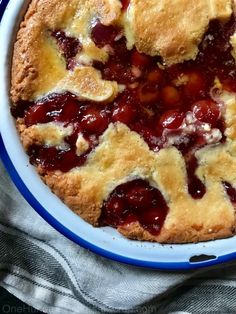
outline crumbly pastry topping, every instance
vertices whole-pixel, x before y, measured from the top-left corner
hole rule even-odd
[[[206,31],[211,20],[217,19],[225,23],[230,18],[232,11],[231,0],[201,0],[197,1],[193,0],[171,0],[173,1],[163,0],[159,1],[153,0],[148,1],[136,0],[131,0],[127,13],[126,23],[127,27],[128,41],[129,46],[135,45],[139,51],[153,56],[160,55],[167,65],[175,64],[186,60],[195,59],[198,52],[198,46],[202,40],[203,36]]]
[[[89,142],[85,139],[81,133],[78,136],[76,143],[76,154],[79,156],[83,155],[89,148]]]
[[[54,146],[60,149],[66,149],[67,147],[66,143],[64,141],[65,138],[71,135],[73,131],[73,127],[69,126],[65,127],[64,124],[51,122],[42,124],[37,124],[27,128],[26,129],[24,125],[22,126],[19,121],[19,129],[21,125],[22,127],[21,131],[23,143],[26,150],[33,144],[37,143],[39,145],[43,145],[47,147],[52,147]]]
[[[11,96],[13,104],[12,109],[24,148],[44,181],[72,210],[94,226],[112,226],[128,238],[166,243],[196,242],[231,236],[235,231],[236,181],[234,174],[236,170],[236,87],[235,42],[236,24],[234,1],[226,0],[196,1],[174,0],[170,1],[112,0],[74,0],[69,2],[58,0],[33,0],[21,25],[15,46],[13,59]]]
[[[77,85],[78,76],[72,74],[65,69],[71,65],[65,63],[73,60],[81,50],[80,45],[83,45],[82,53],[89,58],[101,61],[106,60],[107,56],[104,50],[97,48],[89,35],[90,25],[94,19],[100,18],[102,23],[106,25],[116,21],[120,15],[121,5],[118,0],[107,1],[103,0],[72,0],[69,4],[62,0],[43,1],[33,0],[29,10],[18,34],[18,40],[16,44],[15,55],[13,59],[12,92],[12,98],[15,103],[20,99],[30,100],[34,100],[41,97],[49,93],[63,83],[69,85],[68,87],[79,94],[88,79],[89,83],[88,93],[91,92],[93,101],[95,99],[94,90],[94,85],[96,85],[96,90],[99,98],[103,92],[103,89],[111,89],[107,93],[109,98],[111,95],[111,90],[115,93],[115,82],[111,83],[99,81],[99,73],[95,73],[94,69],[82,69],[81,72],[77,69],[79,75],[83,75],[84,78],[77,90],[74,85]],[[62,50],[66,40],[66,33],[69,36],[76,36],[79,43],[77,47],[75,42],[68,44],[68,51],[64,52],[68,60],[64,60]],[[60,34],[56,33],[59,28],[65,30]],[[56,42],[58,39],[61,43],[61,47]],[[94,81],[91,74],[93,70]],[[89,97],[87,92],[85,96]]]

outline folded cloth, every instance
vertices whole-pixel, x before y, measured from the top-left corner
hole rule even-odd
[[[219,270],[207,271],[207,281],[206,274],[191,279],[197,272],[179,273],[170,273],[151,270],[125,265],[102,258],[75,244],[60,234],[49,225],[30,207],[14,187],[0,162],[0,285],[26,303],[46,313],[77,313],[81,314],[98,313],[172,313],[181,311],[187,313],[236,313],[236,280],[236,271],[233,264],[223,267]],[[1,314],[5,312],[0,309]]]

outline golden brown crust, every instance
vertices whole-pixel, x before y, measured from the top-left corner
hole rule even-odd
[[[92,101],[102,102],[114,100],[118,93],[118,83],[114,82],[102,80],[100,72],[91,67],[87,67],[77,67],[74,71],[69,73],[66,77],[59,82],[52,91],[57,91],[60,93],[66,92],[70,92],[77,96],[81,99],[88,99]]]
[[[171,0],[173,1],[165,0],[158,1],[154,0],[145,1],[139,0],[131,0],[129,8],[127,12],[126,25],[128,42],[130,47],[134,44],[139,51],[153,56],[160,55],[168,66],[169,65],[185,61],[191,59],[195,59],[198,51],[198,47],[208,26],[210,21],[214,19],[218,19],[225,22],[232,14],[232,5],[231,0]]]
[[[120,13],[121,5],[118,0],[101,0],[97,1],[93,0],[72,0],[68,6],[68,3],[62,0],[53,0],[49,2],[45,0],[33,0],[31,3],[27,13],[18,33],[14,51],[12,71],[12,81],[11,96],[14,103],[20,100],[36,99],[54,89],[63,82],[74,79],[74,85],[77,82],[76,75],[72,79],[70,74],[66,69],[65,61],[61,55],[59,50],[54,41],[49,34],[49,30],[63,29],[72,36],[80,34],[79,38],[83,45],[85,40],[82,52],[92,56],[96,55],[98,60],[104,60],[104,51],[96,47],[92,40],[88,40],[89,25],[94,17],[101,17],[101,21],[105,24],[109,24],[116,21],[119,17]],[[104,84],[109,85],[109,82],[105,82],[100,79],[100,89],[97,89],[98,96],[103,92]],[[112,89],[115,95],[117,88],[115,83],[110,83],[110,90]],[[89,71],[87,71],[88,76],[84,75],[84,82],[92,79]],[[81,92],[78,88],[77,93]],[[91,71],[95,71],[92,67]],[[96,79],[95,84],[98,84]]]
[[[68,126],[66,127],[62,125],[64,124],[51,122],[50,123],[33,125],[33,126],[27,128],[24,123],[23,119],[18,119],[17,124],[18,129],[21,135],[22,143],[26,151],[30,148],[30,146],[34,144],[39,145],[44,145],[49,147],[54,146],[64,148],[66,148],[66,144],[64,142],[65,137],[71,135],[73,130],[72,126]]]
[[[194,201],[188,192],[186,168],[184,159],[177,149],[172,147],[163,149],[158,153],[154,153],[140,136],[121,123],[111,124],[101,137],[99,144],[89,156],[85,165],[65,173],[59,171],[46,172],[38,166],[38,171],[45,182],[72,210],[94,226],[98,225],[102,204],[116,187],[123,183],[138,178],[144,179],[161,191],[169,207],[169,211],[161,232],[158,236],[153,236],[138,223],[123,226],[118,229],[121,233],[130,238],[168,243],[196,242],[231,236],[235,231],[235,210],[222,185],[223,180],[236,186],[236,146],[234,142],[236,134],[236,96],[228,93],[222,93],[222,99],[226,107],[225,117],[227,126],[226,132],[227,140],[225,144],[201,149],[196,155],[200,165],[196,173],[208,190],[202,199]],[[103,102],[112,100],[118,93],[118,83],[101,80],[99,72],[90,66],[79,66],[72,72],[67,71],[65,62],[54,42],[48,35],[47,30],[63,29],[71,35],[79,38],[85,48],[83,52],[93,59],[95,54],[100,61],[106,59],[106,52],[96,47],[88,37],[88,24],[92,18],[99,16],[104,24],[120,22],[121,6],[119,0],[72,0],[68,2],[61,0],[33,0],[20,29],[15,47],[13,60],[11,97],[14,103],[21,99],[26,100],[36,99],[52,91],[57,92],[70,91],[82,98]],[[227,20],[231,12],[231,1],[226,0],[212,1],[195,1],[183,0],[163,1],[150,0],[147,2],[139,0],[131,0],[128,23],[132,25],[134,32],[133,36],[138,49],[152,55],[161,54],[168,64],[179,62],[195,57],[198,45],[211,19]],[[59,145],[70,130],[60,130],[58,136],[58,127],[48,125],[52,136],[45,136],[46,131],[38,126],[26,127],[22,119],[18,119],[17,124],[25,150],[33,144]],[[78,143],[78,155],[86,151],[86,141],[82,139]],[[179,21],[183,11],[185,12],[184,18]],[[156,9],[160,12],[157,19]]]

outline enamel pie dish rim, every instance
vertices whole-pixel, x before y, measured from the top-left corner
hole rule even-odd
[[[166,270],[184,270],[201,268],[218,264],[236,259],[236,236],[231,238],[193,244],[184,244],[162,245],[157,243],[153,243],[137,241],[127,239],[121,235],[114,229],[109,227],[99,228],[95,228],[81,219],[57,198],[41,180],[34,167],[29,164],[28,157],[22,147],[14,122],[9,110],[10,106],[9,94],[10,74],[12,51],[13,45],[18,27],[29,1],[20,0],[16,1],[10,0],[6,9],[0,27],[0,35],[1,41],[5,44],[1,47],[0,56],[0,93],[1,97],[0,112],[0,156],[7,170],[13,181],[23,196],[36,211],[53,227],[65,236],[76,243],[100,255],[116,261],[142,267]],[[191,262],[193,256],[201,256],[204,255],[208,256],[206,261]],[[4,0],[0,2],[0,17],[8,1]]]

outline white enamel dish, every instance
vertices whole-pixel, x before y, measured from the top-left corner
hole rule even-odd
[[[170,245],[163,245],[129,240],[120,235],[117,231],[109,227],[103,228],[95,228],[90,225],[81,219],[65,206],[43,183],[33,167],[29,163],[27,155],[24,152],[14,125],[14,121],[9,110],[10,104],[9,99],[10,69],[11,65],[12,47],[18,27],[29,1],[21,0],[11,0],[5,10],[8,1],[4,0],[0,4],[0,18],[4,10],[5,11],[0,28],[0,40],[1,44],[0,59],[0,94],[1,98],[0,109],[0,155],[10,176],[24,197],[38,213],[50,224],[65,236],[80,245],[98,254],[113,260],[133,265],[164,270],[184,270],[210,266],[236,259],[236,237],[196,244]]]

